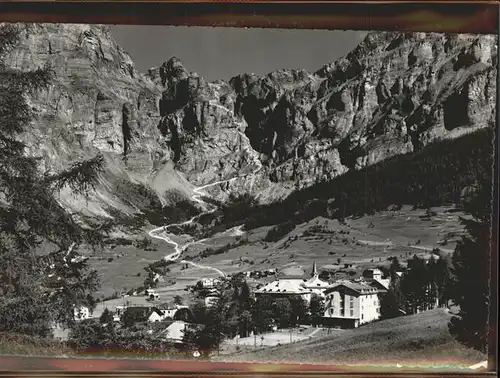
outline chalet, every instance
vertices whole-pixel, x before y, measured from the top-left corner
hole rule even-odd
[[[390,284],[390,280],[391,279],[387,278],[386,279],[382,278],[382,273],[383,272],[378,269],[368,269],[363,272],[363,277],[366,282],[372,286],[376,287],[377,288],[382,292],[386,292],[389,288]]]
[[[85,306],[81,306],[79,307],[75,307],[74,310],[74,319],[77,321],[88,319],[91,317],[91,312],[89,308]]]
[[[114,322],[120,321],[123,315],[126,311],[132,313],[134,317],[140,322],[143,321],[147,321],[151,314],[154,309],[150,306],[127,306],[119,305],[121,306],[116,306],[115,311],[113,318]]]
[[[176,304],[168,303],[170,304],[161,305],[158,307],[153,309],[148,320],[149,322],[162,321],[168,319],[174,319],[174,317],[178,310],[185,308],[188,308],[188,306],[178,305],[174,305]]]
[[[378,289],[365,283],[359,282],[359,283],[344,281],[337,284],[329,288],[325,291],[325,310],[323,320],[325,325],[338,326],[344,328],[355,328],[362,324],[376,320],[380,317],[380,306],[378,294]]]
[[[384,282],[381,282],[375,279],[363,278],[361,279],[353,281],[356,282],[364,283],[376,289],[377,289],[379,294],[384,294],[388,291],[390,280],[388,283]]]
[[[159,300],[160,299],[160,295],[156,293],[153,289],[146,289],[145,292],[145,296],[147,296],[149,301],[150,299],[151,301],[155,300]]]
[[[152,309],[147,320],[149,322],[158,322],[163,321],[168,318],[165,312],[165,311],[158,309],[154,308],[156,309]]]
[[[65,327],[60,324],[56,323],[52,323],[52,335],[55,340],[62,341],[66,341],[69,339],[70,329]]]
[[[180,321],[175,321],[173,322],[163,331],[167,340],[171,341],[177,344],[183,343],[184,333],[189,323],[184,322],[179,320]]]

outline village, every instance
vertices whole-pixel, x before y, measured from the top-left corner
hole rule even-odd
[[[304,304],[307,317],[291,323],[280,323],[280,309],[262,330],[251,330],[242,334],[238,331],[234,337],[226,337],[218,349],[218,353],[230,353],[245,348],[260,348],[293,343],[319,336],[324,336],[336,331],[352,329],[381,319],[381,301],[391,286],[391,273],[376,268],[360,271],[356,265],[350,263],[326,265],[318,269],[315,261],[308,271],[298,267],[287,268],[280,271],[274,268],[257,271],[241,272],[227,279],[235,278],[240,280],[252,282],[250,295],[255,303],[266,298],[272,301],[300,299]],[[180,347],[186,346],[185,331],[193,325],[192,306],[196,302],[207,308],[215,306],[220,295],[219,286],[221,278],[203,278],[190,288],[197,290],[198,294],[194,301],[177,295],[170,301],[165,302],[155,289],[150,288],[131,296],[125,294],[122,299],[100,303],[95,310],[91,311],[86,307],[75,309],[75,319],[79,322],[89,319],[102,318],[104,312],[110,313],[115,324],[123,324],[125,315],[136,323],[144,324],[146,332],[164,335],[163,339]],[[54,335],[61,340],[67,339],[69,333],[59,329]],[[430,309],[439,305],[437,298],[435,305],[418,308],[417,312]],[[392,276],[397,279],[402,277],[403,271],[396,271]],[[399,315],[407,315],[403,308],[398,308]],[[195,349],[194,356],[199,356],[199,352]]]
[[[193,358],[205,352],[203,357],[217,358],[214,353],[232,358],[242,353],[283,346],[292,343],[306,343],[310,340],[355,335],[357,330],[393,318],[419,314],[440,307],[447,313],[449,301],[447,290],[454,232],[457,226],[453,220],[444,223],[441,218],[449,217],[448,208],[441,209],[438,216],[429,217],[436,226],[422,242],[422,226],[430,213],[404,208],[400,215],[389,212],[375,215],[367,219],[351,219],[344,224],[319,217],[298,227],[273,244],[263,241],[275,228],[266,228],[249,231],[243,243],[238,243],[238,235],[224,233],[211,239],[211,243],[219,245],[222,252],[205,257],[207,245],[185,248],[183,261],[170,261],[164,257],[158,260],[151,259],[143,269],[147,273],[140,275],[131,270],[122,276],[126,280],[131,276],[136,281],[109,296],[98,298],[95,307],[74,309],[76,323],[93,327],[95,336],[108,331],[99,327],[112,322],[112,327],[128,345],[145,343],[151,347],[168,348],[172,346]],[[77,333],[54,326],[54,337],[71,342]],[[395,230],[392,234],[379,234],[374,224]],[[287,253],[278,253],[284,242],[290,244]],[[444,249],[439,240],[448,238],[448,243]],[[212,345],[201,346],[208,337]],[[351,237],[349,246],[345,244],[346,235]],[[89,340],[102,344],[92,336]]]

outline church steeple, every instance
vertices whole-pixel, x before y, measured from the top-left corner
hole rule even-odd
[[[314,262],[313,265],[312,273],[311,275],[312,277],[316,277],[318,276],[316,262]]]

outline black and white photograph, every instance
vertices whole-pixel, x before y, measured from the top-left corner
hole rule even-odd
[[[488,356],[491,242],[496,114],[498,41],[496,35],[419,32],[284,29],[36,23],[0,23],[0,355],[67,357],[141,358],[225,362],[299,363],[475,371],[485,367]]]

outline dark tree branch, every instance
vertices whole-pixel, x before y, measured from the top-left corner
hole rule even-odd
[[[45,177],[44,182],[54,185],[57,190],[61,190],[63,187],[68,186],[76,193],[83,195],[87,195],[90,191],[95,189],[95,185],[97,181],[98,175],[104,171],[105,162],[103,155],[98,155],[91,159],[73,164],[69,169],[54,175]]]

